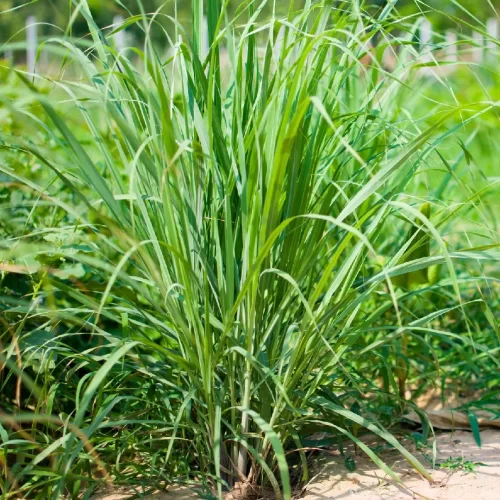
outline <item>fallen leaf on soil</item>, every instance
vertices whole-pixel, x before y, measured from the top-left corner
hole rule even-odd
[[[430,422],[434,428],[445,430],[469,430],[471,429],[468,415],[458,411],[444,409],[442,410],[424,410]],[[496,428],[500,429],[500,419],[491,419],[492,415],[490,412],[480,410],[474,412],[478,420],[479,426],[482,428]],[[419,423],[422,421],[415,411],[411,411],[405,415],[405,418],[415,423]]]

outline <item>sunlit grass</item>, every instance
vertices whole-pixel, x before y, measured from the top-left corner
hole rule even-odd
[[[478,133],[471,130],[496,113],[496,102],[483,97],[472,103],[440,102],[426,93],[419,45],[413,41],[418,19],[395,19],[389,5],[371,17],[362,9],[338,10],[329,1],[312,4],[281,19],[260,15],[265,3],[243,1],[234,19],[227,18],[221,3],[193,0],[193,37],[177,26],[178,42],[168,60],[146,40],[144,48],[117,53],[93,21],[85,0],[79,6],[90,28],[92,47],[69,39],[50,42],[84,78],[34,78],[17,71],[22,91],[14,100],[1,93],[2,103],[16,122],[31,133],[3,133],[1,171],[24,196],[4,208],[27,206],[6,235],[0,270],[22,281],[23,295],[3,297],[6,332],[2,338],[5,390],[23,386],[0,421],[12,434],[23,460],[11,466],[2,482],[8,499],[20,493],[47,499],[91,490],[106,477],[118,483],[159,487],[174,483],[195,484],[218,494],[243,479],[273,487],[277,496],[291,497],[290,465],[297,456],[302,482],[308,479],[307,460],[300,441],[319,429],[354,441],[391,477],[398,478],[358,437],[363,428],[389,442],[426,478],[430,473],[386,430],[410,403],[404,399],[408,378],[440,379],[439,353],[459,357],[468,369],[481,363],[498,368],[498,344],[492,332],[492,306],[498,303],[493,267],[498,261],[496,216],[488,207],[498,179],[476,184],[461,180],[458,169],[471,164],[469,145]],[[205,61],[202,57],[202,13],[207,12],[211,48]],[[399,51],[394,70],[384,69],[383,56],[386,47]],[[465,221],[476,225],[478,232],[452,234]],[[148,26],[155,16],[143,15],[127,22]],[[380,48],[367,54],[367,42],[377,33]],[[391,408],[389,414],[376,410],[379,402]],[[447,326],[450,317],[460,324],[459,330]]]

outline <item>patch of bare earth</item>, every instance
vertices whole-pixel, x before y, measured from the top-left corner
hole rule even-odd
[[[201,498],[196,493],[186,488],[172,488],[165,492],[159,492],[142,497],[142,500],[192,500]],[[137,498],[137,493],[127,488],[114,488],[110,487],[110,488],[92,496],[90,500],[126,500],[132,498]]]
[[[404,460],[394,452],[381,453],[380,456],[401,480],[403,484],[398,484],[367,458],[360,454],[354,457],[358,468],[353,472],[348,472],[338,459],[327,459],[318,469],[311,483],[305,488],[303,496],[304,500],[347,499],[372,500],[425,498],[433,500],[500,500],[500,431],[488,429],[481,432],[482,448],[477,447],[471,432],[459,431],[438,434],[436,441],[438,462],[450,458],[484,464],[475,466],[475,473],[466,473],[461,467],[453,472],[448,469],[438,468],[433,471],[429,468],[434,480],[432,484],[423,478]],[[416,451],[416,455],[423,463],[428,461]]]

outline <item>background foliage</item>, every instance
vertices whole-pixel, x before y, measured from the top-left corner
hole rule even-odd
[[[60,30],[66,29],[72,8],[72,0],[37,0],[30,2],[23,0],[0,0],[0,24],[2,36],[1,42],[23,40],[23,33],[26,16],[35,15],[39,23],[46,23],[39,27],[41,35],[60,34]],[[425,1],[399,0],[395,7],[401,15],[410,15],[421,12],[433,20],[437,29],[456,28],[461,24],[454,18],[463,19],[474,24],[485,21],[490,17],[499,17],[496,10],[500,5],[499,0],[463,0],[459,2],[432,0]],[[191,29],[190,25],[192,17],[190,1],[181,1],[143,0],[139,2],[135,0],[108,1],[90,0],[88,4],[96,23],[102,27],[112,25],[114,15],[122,15],[126,17],[144,12],[149,13],[160,11],[167,16],[177,16],[187,30]],[[74,36],[83,36],[89,33],[84,17],[80,16],[74,21],[73,30]],[[370,0],[365,3],[365,7],[375,12],[387,5],[387,0]],[[276,0],[275,4],[277,14],[287,13],[289,5],[288,0]],[[164,16],[160,16],[156,21],[168,30],[172,32],[172,25]],[[241,2],[230,0],[228,4],[228,14],[232,14]],[[165,44],[161,31],[153,30],[153,36],[158,43]],[[336,5],[347,10],[351,8],[350,1],[337,0]],[[304,0],[295,0],[295,9],[299,10],[305,4]],[[268,13],[272,10],[271,3],[263,11]],[[140,33],[132,27],[132,31],[140,38]]]

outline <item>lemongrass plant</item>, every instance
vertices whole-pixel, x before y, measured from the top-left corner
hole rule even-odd
[[[88,22],[92,43],[63,38],[48,41],[53,50],[64,54],[66,70],[81,77],[36,77],[17,71],[26,91],[15,101],[2,98],[18,121],[43,133],[44,141],[29,137],[3,137],[5,156],[0,168],[10,178],[38,194],[31,213],[48,204],[55,215],[42,227],[16,235],[2,255],[2,271],[33,276],[32,302],[9,304],[10,341],[2,359],[36,402],[34,412],[0,417],[3,426],[31,423],[32,436],[20,435],[28,459],[3,480],[7,491],[56,498],[93,490],[100,477],[135,485],[202,484],[219,495],[239,481],[271,485],[277,497],[291,498],[290,463],[296,455],[303,480],[307,480],[307,461],[301,440],[316,428],[353,441],[392,477],[398,478],[356,435],[361,427],[389,442],[426,478],[430,473],[363,406],[363,381],[350,369],[386,347],[399,346],[400,358],[385,361],[391,380],[385,392],[404,409],[409,341],[426,342],[424,335],[447,337],[447,330],[437,332],[432,323],[451,309],[437,307],[420,317],[408,318],[399,304],[425,287],[440,290],[426,270],[438,268],[454,310],[465,312],[456,264],[497,260],[494,247],[451,249],[439,231],[457,217],[464,204],[449,207],[435,199],[421,210],[425,198],[414,191],[412,181],[448,138],[496,106],[487,100],[467,107],[430,105],[421,92],[425,76],[420,67],[431,65],[414,42],[420,18],[398,19],[391,1],[383,9],[367,11],[359,2],[308,1],[296,12],[292,2],[287,17],[276,17],[273,2],[245,0],[230,19],[223,1],[192,0],[192,33],[177,22],[172,23],[172,51],[166,57],[147,37],[162,12],[132,17],[111,33],[101,31],[94,22],[86,0],[74,1],[74,11]],[[144,47],[116,52],[111,36],[135,23],[146,33]],[[21,153],[35,158],[51,181],[40,184],[9,164]],[[21,366],[40,361],[34,382]],[[424,103],[430,111],[424,118],[414,119],[411,111]],[[394,69],[383,65],[386,51],[396,53]],[[209,52],[203,49],[204,13],[207,17]],[[466,335],[460,342],[485,350]],[[38,90],[49,82],[53,91],[48,96]],[[24,351],[17,365],[15,354],[18,343]],[[38,344],[28,339],[45,332]]]

